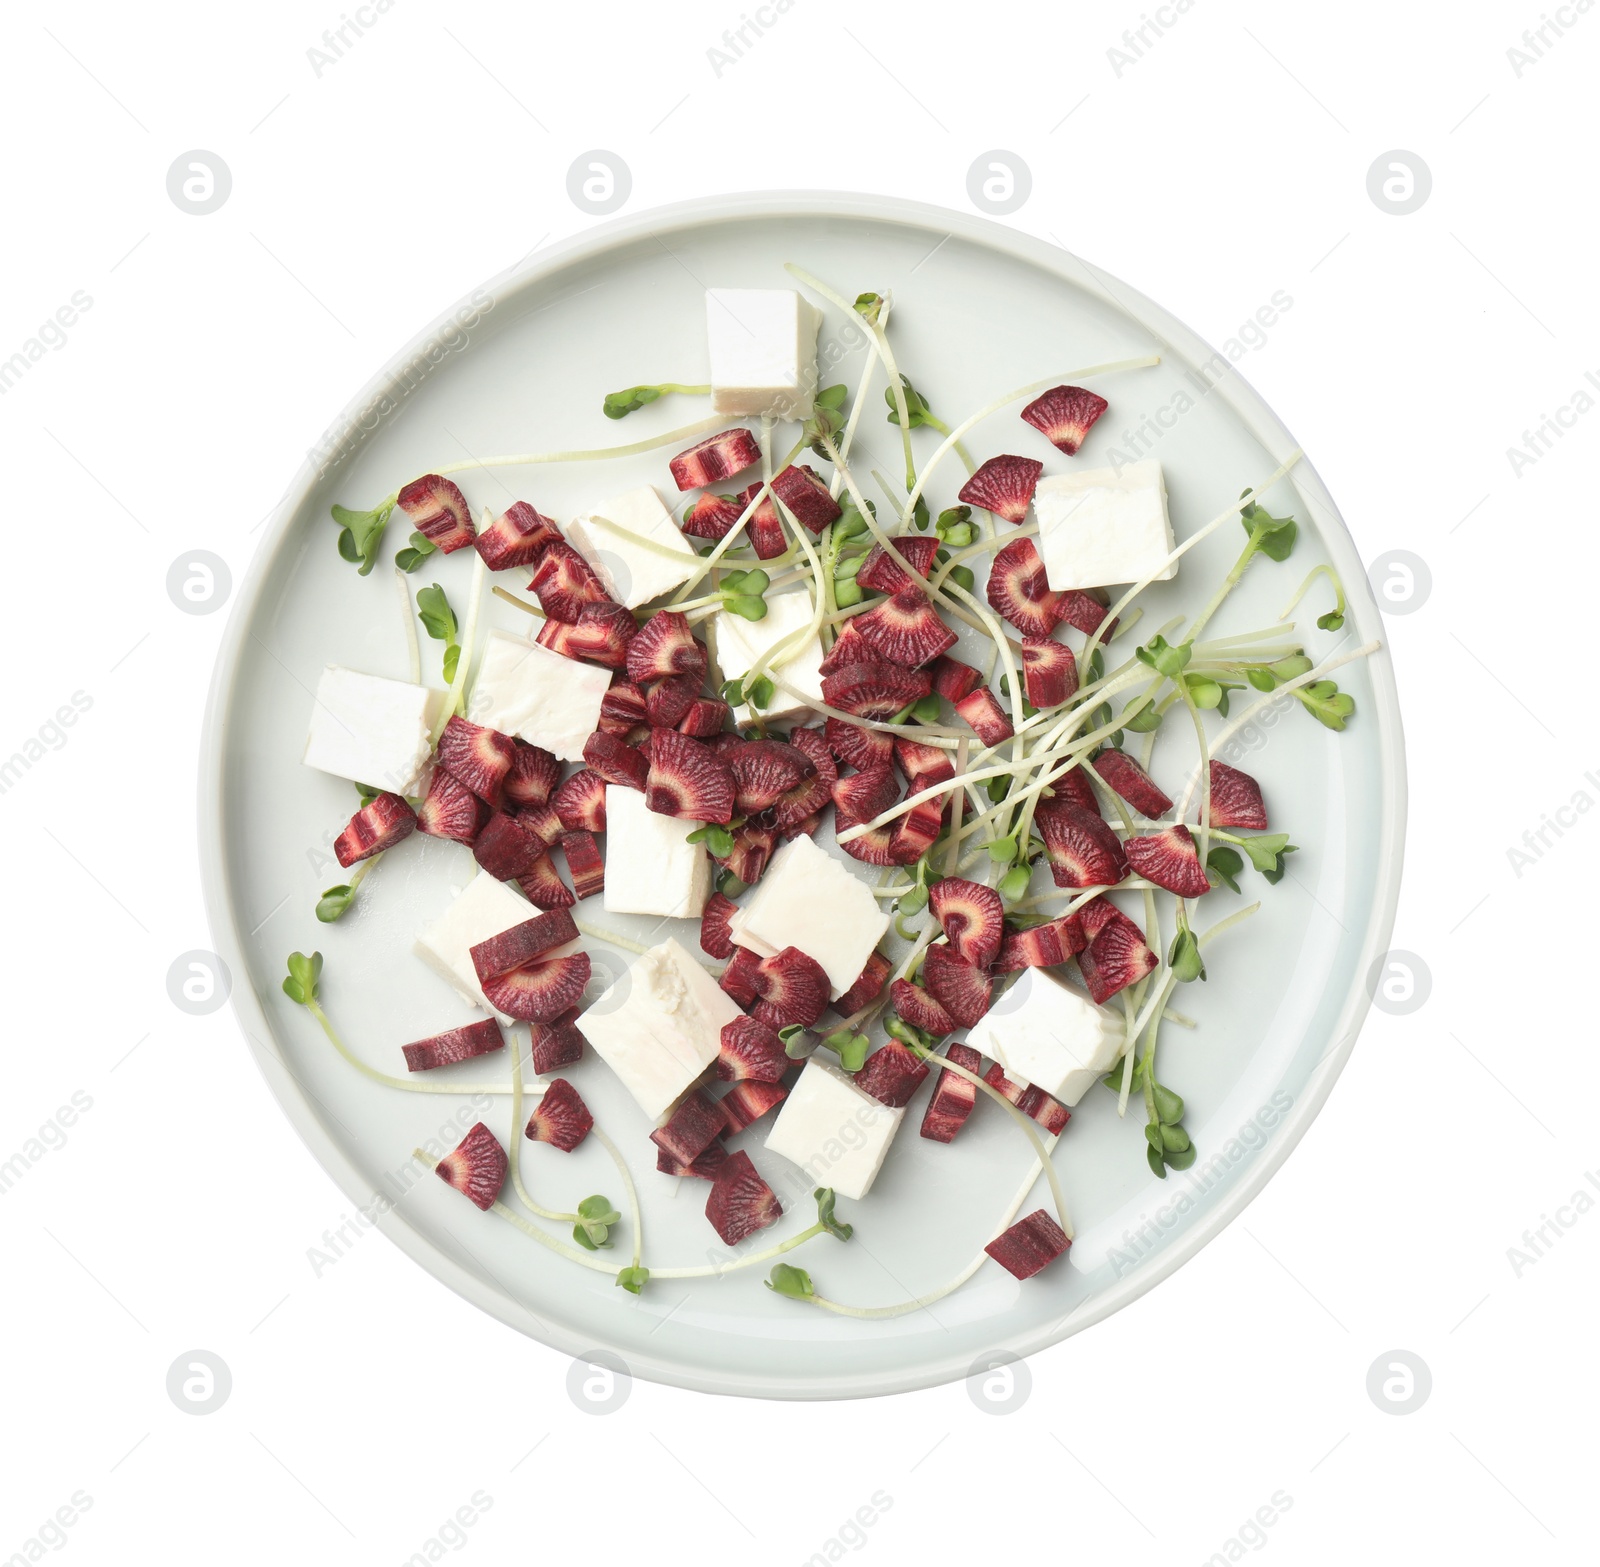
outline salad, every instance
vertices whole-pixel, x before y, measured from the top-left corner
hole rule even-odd
[[[337,980],[318,954],[291,953],[283,987],[352,1067],[391,1091],[507,1097],[506,1126],[479,1123],[445,1156],[414,1155],[493,1219],[637,1295],[655,1281],[766,1267],[769,1290],[828,1312],[875,1319],[919,1310],[993,1263],[1022,1280],[1065,1263],[1074,1225],[1051,1154],[1085,1095],[1103,1094],[1143,1130],[1129,1141],[1159,1179],[1197,1159],[1163,1031],[1194,1024],[1177,1007],[1184,986],[1205,980],[1213,942],[1271,900],[1240,901],[1252,877],[1271,889],[1296,849],[1259,781],[1216,755],[1266,705],[1290,701],[1333,732],[1355,716],[1334,674],[1379,644],[1315,654],[1290,617],[1312,589],[1330,601],[1315,627],[1338,633],[1346,601],[1334,569],[1316,564],[1273,625],[1222,633],[1212,626],[1241,579],[1291,559],[1299,527],[1264,501],[1300,455],[1246,481],[1236,502],[1175,536],[1159,461],[1095,468],[1078,454],[1097,421],[1154,355],[1051,373],[948,423],[896,362],[887,296],[846,297],[792,264],[794,288],[706,290],[710,383],[637,385],[602,398],[612,421],[665,397],[710,400],[709,418],[633,444],[462,461],[416,477],[367,512],[334,506],[339,556],[369,574],[399,513],[410,534],[392,558],[412,656],[409,682],[331,666],[320,680],[304,761],[354,783],[360,800],[334,847],[350,879],[324,893],[315,913],[326,924],[388,888],[366,880],[416,832],[459,843],[466,884],[421,934],[415,952],[463,1001],[460,1025],[399,1047],[390,1071],[364,1060],[336,1028]],[[960,1238],[962,1265],[934,1292],[877,1306],[828,1298],[809,1271],[871,1215],[873,1182],[908,1136],[957,1148],[974,1113],[1006,1117],[1032,1152],[1026,1180],[986,1233]],[[660,477],[558,522],[527,501],[476,513],[455,475],[557,463],[585,465],[600,496],[615,458],[667,454]],[[708,1265],[674,1265],[649,1247],[646,1184],[623,1153],[648,1137],[661,1178],[704,1182],[706,1223],[726,1250]],[[1218,530],[1232,530],[1240,553],[1220,583],[1196,585],[1194,612],[1148,626],[1140,596]],[[540,1166],[592,1138],[614,1159],[617,1185],[564,1211],[537,1201]],[[821,385],[816,341],[828,309],[863,333],[868,355],[856,384]],[[611,1071],[638,1108],[625,1124],[601,1127],[580,1090],[585,1073]],[[412,582],[435,555],[475,553],[466,601]],[[863,419],[893,426],[904,470],[887,475],[856,459]],[[968,434],[1015,407],[1014,451],[974,458]],[[645,947],[607,926],[609,914],[657,916],[664,939]],[[525,634],[478,628],[489,592],[526,615]],[[775,1244],[752,1240],[785,1212],[815,1202],[815,1222]],[[482,1055],[504,1055],[509,1081],[488,1086],[451,1070]],[[601,940],[632,955],[623,972],[599,982],[589,948]],[[424,684],[418,627],[442,648],[443,691]],[[1018,1217],[1042,1175],[1049,1204]]]

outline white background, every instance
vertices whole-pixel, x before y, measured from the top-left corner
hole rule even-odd
[[[297,0],[265,8],[18,6],[5,24],[3,360],[79,289],[93,305],[0,399],[9,554],[3,755],[24,746],[77,691],[93,705],[0,799],[7,833],[10,943],[0,1161],[23,1149],[76,1091],[93,1105],[5,1191],[0,1558],[21,1550],[76,1492],[79,1517],[44,1546],[79,1561],[405,1562],[481,1491],[457,1550],[486,1560],[800,1561],[863,1550],[882,1563],[1042,1551],[1163,1565],[1268,1552],[1274,1560],[1578,1561],[1591,1528],[1592,1310],[1600,1218],[1561,1208],[1600,1160],[1590,1123],[1597,1081],[1588,975],[1599,826],[1581,814],[1515,866],[1507,852],[1579,792],[1600,800],[1591,698],[1594,507],[1588,482],[1599,411],[1517,475],[1506,451],[1596,374],[1592,107],[1600,16],[1572,11],[1520,77],[1506,53],[1540,17],[1534,5],[1292,7],[1200,0],[1119,73],[1108,57],[1138,5],[831,6],[800,0],[721,74],[708,58],[739,3],[541,7],[400,0],[319,76],[307,56],[340,9]],[[964,1385],[845,1407],[721,1401],[640,1383],[615,1415],[582,1413],[567,1396],[568,1361],[475,1312],[371,1233],[318,1278],[306,1256],[348,1208],[269,1099],[227,1010],[192,1018],[167,1000],[168,965],[209,940],[198,895],[193,806],[200,710],[224,616],[182,615],[164,589],[170,564],[200,546],[245,572],[262,522],[307,448],[371,371],[443,307],[536,246],[596,221],[566,196],[568,166],[600,147],[632,169],[629,207],[777,185],[882,190],[968,210],[967,168],[995,148],[1032,168],[1032,198],[1007,221],[1068,246],[1221,342],[1278,289],[1294,304],[1242,368],[1301,440],[1345,510],[1364,559],[1405,548],[1428,563],[1432,596],[1390,625],[1407,725],[1414,810],[1397,944],[1424,959],[1433,990],[1410,1015],[1374,1014],[1328,1108],[1264,1196],[1193,1264],[1115,1319],[1031,1361],[1032,1396],[1012,1415],[981,1412]],[[218,212],[197,218],[168,199],[167,168],[190,148],[225,159],[234,189]],[[183,1413],[166,1394],[167,1367],[194,1348],[227,1362],[233,1392],[215,1414]],[[1393,148],[1427,162],[1432,197],[1405,217],[1368,197],[1368,167]],[[1368,1367],[1400,1348],[1431,1369],[1428,1402],[1400,1417],[1368,1397]],[[1572,1219],[1531,1263],[1507,1255],[1546,1216]],[[1274,1524],[1238,1531],[1280,1491]],[[838,1536],[879,1491],[875,1522]]]

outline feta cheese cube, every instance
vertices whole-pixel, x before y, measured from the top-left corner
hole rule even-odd
[[[607,913],[632,913],[677,918],[699,918],[711,890],[711,862],[703,845],[685,840],[704,823],[664,815],[648,809],[643,792],[623,785],[606,787],[606,878],[602,903]]]
[[[891,1108],[863,1092],[845,1072],[814,1057],[809,1060],[782,1106],[765,1143],[766,1148],[787,1158],[807,1172],[808,1178],[846,1198],[861,1199],[868,1195],[905,1113],[905,1107]]]
[[[471,721],[520,738],[566,761],[581,762],[585,742],[598,725],[601,704],[610,684],[609,670],[570,658],[503,631],[491,630],[468,699],[466,715]]]
[[[794,634],[809,627],[814,614],[810,593],[804,591],[776,593],[767,598],[767,615],[755,623],[724,609],[711,618],[711,634],[717,661],[726,680],[743,677],[772,648]],[[822,699],[820,666],[824,657],[820,636],[814,634],[801,641],[782,663],[769,670],[820,707]],[[812,710],[803,702],[778,689],[771,705],[762,714],[772,722],[807,716]],[[746,723],[756,716],[743,704],[734,710],[735,723]]]
[[[734,289],[712,288],[706,292],[707,320],[713,412],[734,416],[763,415],[802,421],[811,417],[817,384],[816,339],[823,315],[793,290]]]
[[[1072,1107],[1117,1060],[1124,1046],[1124,1018],[1095,1004],[1080,991],[1038,968],[1028,968],[968,1034],[967,1044],[999,1063],[1009,1078],[1034,1085]]]
[[[889,918],[866,883],[808,836],[800,835],[778,849],[749,899],[729,921],[734,941],[766,957],[792,945],[813,958],[827,973],[833,997],[838,997],[856,981],[888,926]]]
[[[442,915],[417,938],[414,953],[457,990],[468,1003],[495,1013],[480,987],[469,948],[533,917],[535,910],[513,887],[481,871],[458,893]],[[514,1020],[498,1013],[503,1024],[510,1027]],[[573,950],[574,943],[560,950]]]
[[[1164,564],[1174,545],[1161,466],[1156,460],[1144,460],[1119,469],[1081,470],[1040,479],[1033,502],[1040,529],[1040,550],[1051,590],[1082,589],[1173,578],[1177,563]]]
[[[692,574],[697,564],[692,546],[677,526],[653,486],[643,486],[613,498],[587,514],[571,519],[564,530],[567,540],[595,569],[609,596],[633,609],[676,588]],[[642,538],[676,552],[682,559],[676,559],[638,543]]]
[[[687,950],[671,938],[639,956],[577,1021],[578,1029],[617,1075],[651,1122],[658,1121],[718,1057],[722,1026],[743,1014],[737,1005]]]
[[[371,787],[403,794],[412,791],[431,752],[430,733],[444,695],[417,684],[370,675],[337,666],[327,666],[319,680],[303,759],[306,765]]]

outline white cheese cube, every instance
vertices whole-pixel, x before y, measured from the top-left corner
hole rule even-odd
[[[856,981],[888,926],[889,917],[864,881],[804,834],[779,847],[749,899],[729,921],[734,941],[766,957],[792,945],[813,958],[827,973],[833,997],[838,997]]]
[[[688,834],[705,825],[696,821],[663,815],[648,809],[643,792],[623,785],[606,787],[606,878],[602,903],[607,913],[629,913],[678,918],[699,918],[711,891],[711,862],[703,844],[686,842]]]
[[[999,1063],[1009,1078],[1034,1085],[1069,1106],[1076,1105],[1093,1084],[1110,1069],[1122,1052],[1125,1035],[1124,1017],[1098,1006],[1080,991],[1038,968],[1028,968],[968,1033],[967,1044]]]
[[[431,752],[430,730],[440,710],[444,694],[412,683],[370,675],[337,666],[328,666],[318,684],[303,760],[309,766],[371,787],[402,794],[412,791]]]
[[[770,415],[776,418],[802,421],[811,417],[817,384],[816,339],[823,315],[793,290],[733,289],[711,288],[706,291],[707,320],[713,412],[733,416]]]
[[[652,1123],[660,1119],[718,1057],[722,1026],[743,1014],[737,1005],[683,946],[671,938],[639,956],[577,1021],[577,1027],[618,1077]]]
[[[809,591],[775,593],[767,599],[767,615],[755,623],[724,609],[711,618],[711,634],[717,661],[726,680],[741,678],[776,645],[810,626],[814,611]],[[799,641],[779,665],[768,668],[767,673],[775,674],[820,708],[822,699],[820,666],[824,658],[820,636],[813,634]],[[776,689],[774,700],[761,715],[772,722],[810,715],[810,706]],[[749,722],[755,715],[743,704],[733,710],[735,723]]]
[[[633,609],[670,591],[688,579],[698,565],[694,551],[652,486],[644,486],[615,497],[583,516],[574,517],[563,530],[568,542],[590,563],[611,598]],[[678,560],[638,541],[646,540],[677,554]]]
[[[1051,590],[1083,589],[1173,578],[1178,564],[1166,562],[1174,546],[1161,467],[1156,460],[1144,460],[1120,468],[1069,472],[1040,479],[1033,502],[1040,529],[1040,550]]]
[[[905,1107],[891,1108],[859,1089],[846,1072],[812,1057],[782,1105],[764,1147],[785,1157],[805,1170],[810,1179],[846,1198],[861,1199],[868,1195],[905,1113]]]
[[[418,937],[413,950],[469,1003],[495,1013],[480,987],[470,953],[471,947],[534,917],[536,910],[509,884],[500,881],[480,870],[457,895],[441,916]],[[514,1020],[502,1014],[497,1014],[508,1027]]]
[[[503,631],[491,630],[468,698],[466,715],[470,720],[544,748],[563,761],[581,762],[585,742],[598,725],[600,708],[611,679],[610,671],[563,655]]]

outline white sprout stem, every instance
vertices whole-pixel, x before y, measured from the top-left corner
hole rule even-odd
[[[405,574],[397,566],[394,571],[394,577],[401,608],[407,646],[409,677],[412,684],[421,684],[421,654],[414,616],[414,610],[409,583]]]
[[[869,343],[868,359],[861,376],[846,424],[840,434],[838,445],[841,453],[848,455],[864,410],[874,371],[882,358],[875,335]],[[836,469],[830,481],[829,493],[836,500],[843,486],[843,481]],[[886,302],[880,314],[880,321],[887,319],[888,307]]]
[[[526,465],[604,460],[641,454],[661,447],[691,440],[714,430],[726,421],[720,416],[710,416],[695,423],[632,443],[615,447],[471,458],[435,468],[430,471],[442,475],[469,470]]]
[[[637,533],[591,512],[585,519],[586,523],[596,525],[604,532],[624,540],[662,558],[698,567],[702,564],[704,558],[692,552],[687,552]]]
[[[768,674],[778,689],[821,717],[832,717],[865,729],[911,738],[922,744],[941,749],[955,749],[962,739],[970,739],[970,732],[941,725],[900,724],[885,721],[869,720],[833,707],[799,690],[776,674]]]
[[[1340,667],[1372,655],[1382,647],[1381,641],[1374,639],[1347,653],[1329,658],[1301,675],[1282,683],[1229,721],[1211,740],[1211,753],[1216,755],[1231,737],[1277,700],[1303,687],[1325,678]],[[1209,768],[1197,767],[1190,779],[1176,813],[1176,819],[1181,820],[1186,812],[1202,773],[1209,774]]]
[[[492,592],[495,596],[521,610],[540,619],[547,619],[541,607],[525,600],[500,585],[493,585]]]

